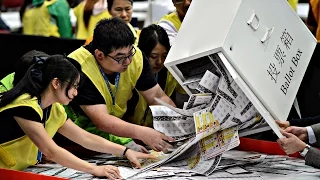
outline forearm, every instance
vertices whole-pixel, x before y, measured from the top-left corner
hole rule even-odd
[[[172,101],[170,97],[169,97],[165,94],[161,95],[163,96],[156,97],[159,99],[173,106],[174,107],[176,107],[175,103]],[[154,99],[153,104],[150,105],[156,105],[159,103],[155,100]]]
[[[49,154],[45,154],[49,159],[63,166],[77,170],[88,173],[93,174],[95,166],[87,162],[82,160],[75,156],[71,153],[64,149],[58,146]]]
[[[102,131],[107,132],[111,134],[113,134],[117,136],[126,137],[137,139],[141,139],[141,133],[140,133],[144,127],[142,126],[140,126],[124,121],[123,120],[111,115],[106,114],[105,117],[106,120],[103,121],[99,121],[99,124],[96,126]]]
[[[125,147],[121,145],[111,142],[99,136],[91,134],[92,133],[87,133],[85,134],[84,141],[79,144],[88,149],[99,152],[113,154],[122,155],[125,149]]]

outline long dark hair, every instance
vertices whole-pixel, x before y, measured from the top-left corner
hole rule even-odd
[[[143,53],[148,57],[150,56],[151,52],[155,47],[158,43],[159,43],[165,47],[168,52],[170,49],[170,44],[169,40],[168,35],[164,29],[161,26],[153,24],[143,29],[142,30],[140,35],[139,40],[138,46]]]
[[[86,28],[88,28],[90,18],[92,14],[94,5],[96,4],[94,3],[96,3],[100,0],[87,0],[85,3],[84,7],[83,20]]]
[[[2,93],[0,99],[0,108],[10,103],[22,94],[27,93],[31,95],[31,97],[36,97],[40,99],[41,94],[48,86],[54,78],[57,78],[61,83],[63,87],[67,86],[66,91],[66,95],[68,96],[67,92],[75,83],[79,76],[79,74],[81,78],[81,67],[79,63],[73,59],[66,57],[62,55],[54,55],[47,58],[39,57],[35,56],[34,59],[35,63],[30,66],[22,80],[17,83],[17,85],[7,92]]]
[[[41,51],[33,50],[31,50],[22,56],[17,62],[15,68],[15,72],[13,84],[15,86],[24,76],[29,67],[34,63],[34,58],[35,56],[42,57],[48,57],[49,55]]]

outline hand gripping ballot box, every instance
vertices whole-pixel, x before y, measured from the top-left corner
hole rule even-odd
[[[227,83],[230,87],[230,81],[234,81],[269,125],[269,126],[254,130],[255,133],[272,128],[278,137],[282,136],[274,120],[286,121],[307,67],[316,45],[316,40],[299,17],[291,8],[286,0],[199,0],[192,2],[190,7],[177,36],[172,46],[165,62],[166,67],[188,94],[199,93],[199,89],[195,88],[199,85],[200,78],[209,70],[215,71],[217,67],[216,61],[221,62],[232,78]],[[222,77],[224,73],[219,72]]]

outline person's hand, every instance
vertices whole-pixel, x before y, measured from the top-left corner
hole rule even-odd
[[[133,167],[137,168],[141,168],[141,163],[140,165],[139,159],[152,159],[156,160],[158,158],[152,155],[153,154],[148,154],[135,151],[134,151],[130,149],[128,149],[125,155],[126,155],[126,156],[131,163]]]
[[[301,127],[291,126],[287,128],[286,127],[285,132],[294,134],[296,136],[301,140],[304,141],[308,140],[308,135],[307,128],[305,127]]]
[[[168,150],[168,148],[172,148],[172,146],[168,143],[166,142],[171,142],[175,141],[174,139],[163,134],[151,128],[145,127],[142,128],[141,135],[143,137],[139,138],[147,145],[154,150],[160,152],[158,151],[163,151],[165,154]]]
[[[289,154],[293,154],[293,153],[301,151],[306,147],[306,143],[305,143],[298,138],[298,137],[293,134],[285,132],[284,130],[280,130],[281,132],[285,137],[283,138],[278,139],[277,141],[280,146],[285,152],[285,153],[289,155]]]
[[[92,174],[96,176],[103,177],[107,177],[112,180],[117,179],[122,179],[121,175],[120,177],[120,172],[117,167],[109,165],[104,165],[106,166],[95,166],[94,171]]]
[[[137,144],[138,148],[139,146],[141,150],[141,152],[149,154],[150,153],[144,146]]]
[[[290,122],[289,121],[285,121],[275,120],[275,121],[281,129],[285,129],[290,126]]]

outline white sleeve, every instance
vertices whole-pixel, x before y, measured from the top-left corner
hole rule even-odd
[[[312,128],[309,126],[306,127],[308,134],[309,143],[312,144],[316,143],[316,138]]]
[[[168,35],[170,42],[170,44],[171,46],[173,42],[178,33],[178,31],[172,23],[168,21],[161,21],[157,24],[160,26],[165,29]]]

